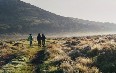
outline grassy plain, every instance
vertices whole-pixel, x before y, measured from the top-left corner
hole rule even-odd
[[[33,46],[31,47],[30,48],[29,43],[26,39],[22,39],[17,41],[1,41],[0,44],[0,73],[115,73],[116,71],[116,35],[99,35],[97,36],[90,36],[78,37],[74,37],[52,38],[48,38],[46,41],[46,47],[38,47],[37,42],[35,39],[33,42]]]

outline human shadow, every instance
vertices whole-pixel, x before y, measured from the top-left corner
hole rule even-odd
[[[35,73],[41,73],[40,66],[40,65],[44,63],[44,62],[47,58],[46,57],[45,49],[43,47],[43,49],[37,52],[35,56],[31,61],[32,64],[36,66]]]

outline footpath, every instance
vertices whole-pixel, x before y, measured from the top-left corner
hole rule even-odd
[[[37,55],[42,55],[42,51],[45,47],[44,48],[40,47],[38,47],[37,42],[38,41],[34,41],[33,44],[33,45],[34,46],[30,47],[28,41],[26,40],[22,40],[18,41],[8,41],[2,42],[0,43],[5,43],[3,44],[0,44],[0,54],[1,52],[0,59],[0,73],[36,73],[38,69],[37,65],[43,61],[41,60],[39,60],[41,59],[37,57],[41,57]],[[5,47],[4,44],[7,45]]]

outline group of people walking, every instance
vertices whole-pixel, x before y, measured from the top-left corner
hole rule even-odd
[[[44,48],[45,44],[45,40],[46,38],[44,34],[40,34],[40,32],[37,37],[38,45],[39,46],[41,47],[42,45]],[[29,34],[28,41],[30,42],[30,46],[32,46],[32,43],[33,39],[32,34]]]

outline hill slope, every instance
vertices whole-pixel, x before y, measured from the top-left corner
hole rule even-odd
[[[27,3],[25,3],[19,0],[0,0],[0,33],[4,34],[5,33],[39,33],[37,32],[51,33],[68,32],[91,32],[108,31],[115,31],[116,24],[115,26],[115,24],[107,23],[103,23],[90,21],[79,19],[64,17],[51,13],[40,8],[39,8]]]

